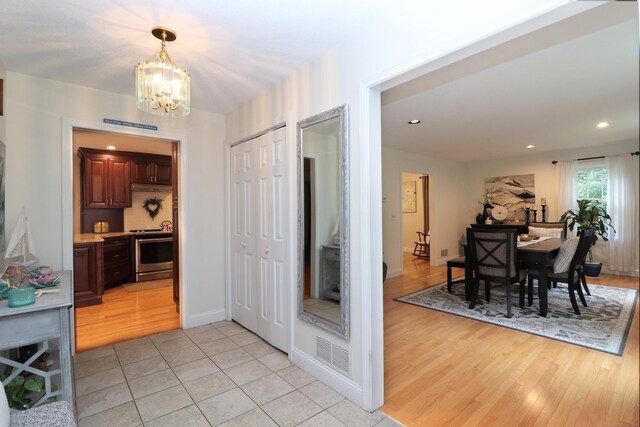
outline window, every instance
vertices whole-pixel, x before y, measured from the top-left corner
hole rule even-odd
[[[608,176],[606,168],[602,167],[592,167],[588,168],[580,168],[578,171],[578,182],[577,186],[578,194],[578,199],[586,199],[595,200],[601,203],[606,210],[607,206],[607,186]]]

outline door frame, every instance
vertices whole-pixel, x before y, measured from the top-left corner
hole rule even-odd
[[[380,73],[363,78],[359,83],[359,128],[355,140],[368,142],[360,145],[361,167],[357,178],[360,189],[357,205],[369,208],[369,214],[360,215],[359,230],[360,238],[359,268],[356,273],[360,276],[361,289],[360,296],[361,311],[360,315],[362,364],[362,407],[371,412],[384,404],[384,344],[382,264],[382,181],[381,92],[521,36],[537,30],[558,21],[566,19],[604,4],[599,2],[585,2],[558,4],[552,1],[543,1],[522,9],[498,22],[489,23],[479,30],[439,46],[433,50],[421,53],[406,62],[394,64]]]
[[[186,134],[180,134],[119,126],[97,122],[73,119],[64,117],[62,121],[62,189],[61,193],[62,205],[62,270],[73,270],[73,155],[73,129],[79,129],[153,138],[176,142],[179,154],[179,192],[180,202],[178,207],[179,213],[179,221],[178,228],[181,232],[179,236],[179,262],[182,267],[182,260],[188,259],[188,243],[184,238],[184,229],[185,208],[188,204],[188,193],[185,189],[189,183],[186,173],[186,152],[183,148],[187,142]],[[184,268],[180,268],[179,290],[180,294],[179,308],[181,325],[185,325],[191,314],[189,307],[189,287],[181,285],[188,283],[188,270]],[[72,334],[72,351],[75,351],[75,334]],[[72,323],[75,317],[72,311]]]

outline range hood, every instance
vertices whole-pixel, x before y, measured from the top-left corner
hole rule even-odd
[[[172,185],[145,184],[141,184],[135,183],[132,186],[132,191],[136,192],[157,192],[172,193]]]

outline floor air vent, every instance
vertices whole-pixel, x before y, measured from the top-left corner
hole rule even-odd
[[[316,337],[316,356],[330,365],[348,374],[350,373],[349,354],[348,350],[319,337]]]

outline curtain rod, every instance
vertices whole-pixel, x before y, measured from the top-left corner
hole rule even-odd
[[[576,160],[579,161],[583,161],[588,160],[601,159],[606,157],[604,156],[595,156],[597,157],[580,158]],[[636,156],[640,155],[640,151],[630,153],[631,156],[637,155]],[[555,165],[559,162],[555,160],[554,161],[553,159],[552,164]]]

